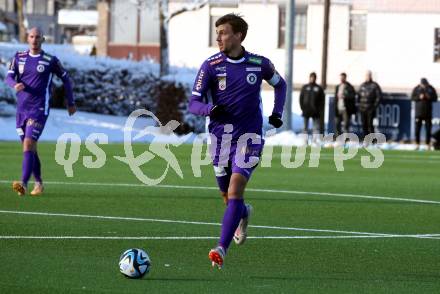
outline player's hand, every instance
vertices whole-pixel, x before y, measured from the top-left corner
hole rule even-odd
[[[71,106],[68,106],[67,111],[68,109],[69,116],[72,116],[77,110],[75,105]]]
[[[227,114],[227,112],[224,105],[220,105],[220,104],[218,105],[214,105],[211,110],[210,113],[210,118],[215,119],[217,119]]]
[[[275,113],[270,116],[269,117],[269,123],[276,128],[278,128],[282,126],[283,125],[283,121],[281,120],[281,116],[277,114],[276,115]]]
[[[15,91],[18,92],[22,91],[25,87],[23,83],[17,83],[14,87]]]

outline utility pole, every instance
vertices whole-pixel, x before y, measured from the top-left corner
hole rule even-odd
[[[291,131],[293,129],[292,124],[292,102],[293,80],[293,69],[294,37],[295,11],[295,0],[287,0],[286,15],[285,43],[285,54],[286,62],[285,67],[286,91],[286,101],[284,107],[284,125],[283,130],[287,131]]]
[[[168,75],[169,71],[169,62],[168,58],[169,54],[168,49],[168,22],[165,17],[168,15],[168,0],[159,0],[159,11],[160,33],[160,77]]]
[[[23,11],[24,7],[23,4],[24,4],[23,0],[16,0],[17,11],[17,15],[19,34],[19,41],[23,43],[27,42],[26,41],[26,29],[24,25],[24,15]]]
[[[327,76],[328,54],[328,44],[329,26],[330,4],[330,0],[325,0],[324,5],[324,18],[323,39],[323,46],[322,55],[321,80],[321,84],[324,89],[325,90],[327,86]]]

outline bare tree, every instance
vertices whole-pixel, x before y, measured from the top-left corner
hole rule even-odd
[[[156,1],[152,0],[130,0],[130,2],[136,6],[138,10],[157,8],[158,9],[159,23],[159,29],[160,35],[159,39],[160,45],[160,76],[166,76],[169,72],[169,44],[168,40],[169,30],[169,23],[172,18],[176,16],[185,12],[198,10],[202,8],[208,4],[210,0],[189,0],[185,2],[183,6],[179,9],[175,11],[169,11],[169,0],[160,0]],[[154,5],[157,3],[157,6]]]
[[[168,39],[169,23],[172,18],[178,15],[188,11],[194,11],[198,10],[202,8],[209,3],[209,0],[194,0],[189,3],[181,8],[175,11],[170,12],[168,6],[169,0],[160,0],[159,5],[159,11],[160,33],[160,76],[168,75],[169,71],[169,60]]]

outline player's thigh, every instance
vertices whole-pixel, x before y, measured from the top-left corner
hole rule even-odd
[[[37,142],[43,131],[45,124],[45,120],[42,120],[28,119],[25,124],[24,129],[23,150],[24,151],[33,151],[35,152],[37,148]]]
[[[31,118],[26,121],[25,125],[24,134],[25,139],[29,138],[36,142],[39,138],[43,132],[46,120],[44,119],[31,119]]]

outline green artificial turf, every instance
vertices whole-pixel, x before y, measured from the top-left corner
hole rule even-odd
[[[336,171],[333,149],[322,149],[318,167],[309,167],[309,149],[303,167],[288,170],[280,164],[281,148],[275,148],[271,167],[258,167],[252,177],[244,198],[255,207],[248,234],[251,238],[242,246],[231,245],[222,270],[212,268],[207,256],[209,249],[216,245],[224,209],[211,166],[202,166],[202,177],[194,177],[190,163],[191,145],[172,147],[183,173],[183,180],[171,169],[160,186],[144,186],[126,164],[112,157],[125,155],[122,143],[101,146],[107,155],[105,166],[95,169],[84,168],[83,156],[94,156],[83,145],[78,160],[73,166],[73,177],[67,177],[62,166],[55,161],[55,143],[39,143],[39,152],[43,166],[45,193],[41,197],[17,196],[11,189],[11,182],[21,178],[21,148],[18,143],[0,142],[0,293],[304,293],[440,293],[440,153],[384,151],[385,161],[379,169],[366,169],[361,166],[361,155],[369,155],[367,151],[361,149],[356,157],[344,163],[344,172]],[[151,272],[141,280],[126,279],[118,271],[118,260],[121,253],[128,248],[144,248],[152,260]],[[158,157],[142,166],[144,173],[150,177],[161,176],[167,163]],[[137,144],[134,149],[137,156],[148,149],[148,145]],[[426,199],[434,203],[416,202]],[[209,239],[191,237],[214,237]]]

